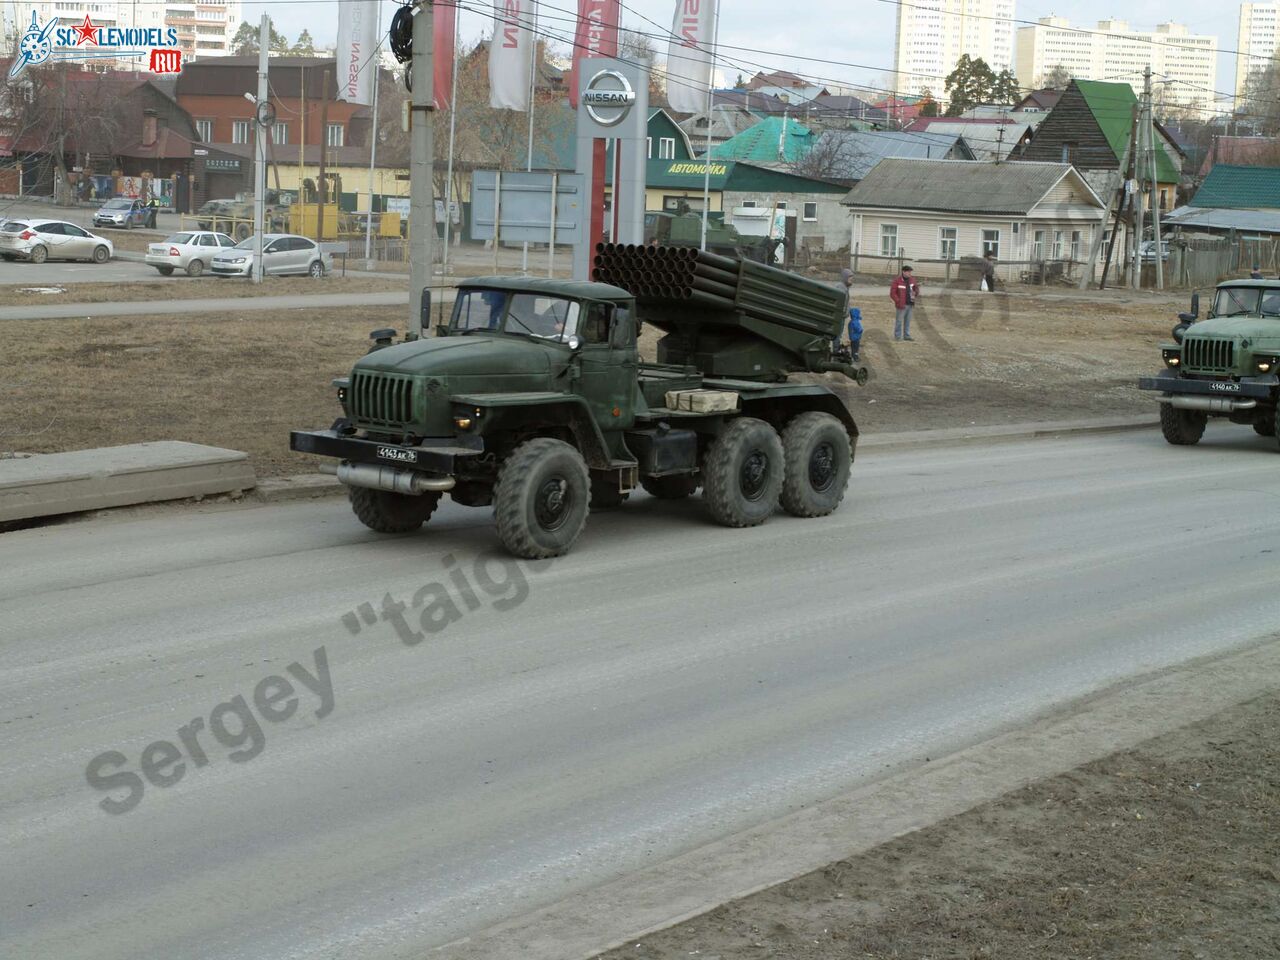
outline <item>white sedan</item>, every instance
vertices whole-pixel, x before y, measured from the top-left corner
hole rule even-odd
[[[264,275],[281,275],[300,274],[320,278],[332,271],[332,256],[314,241],[303,236],[286,234],[263,234]],[[252,271],[255,249],[255,238],[251,235],[228,250],[220,251],[213,261],[211,273],[216,276],[249,276]]]
[[[235,241],[226,234],[209,231],[193,231],[173,234],[161,243],[149,244],[144,259],[145,263],[154,267],[163,275],[170,276],[177,270],[184,270],[188,276],[198,277],[210,266],[214,256],[222,250],[235,246]]]
[[[21,259],[38,264],[50,259],[63,260],[86,260],[98,263],[106,263],[113,256],[113,243],[109,240],[91,233],[76,224],[42,219],[13,219],[0,222],[0,258],[10,261]]]

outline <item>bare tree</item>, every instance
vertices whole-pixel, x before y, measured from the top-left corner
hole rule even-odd
[[[809,150],[801,157],[789,165],[789,169],[797,175],[811,178],[840,181],[852,180],[859,162],[864,155],[864,151],[858,147],[855,139],[846,132],[832,130],[820,135]]]
[[[1065,90],[1073,77],[1068,68],[1061,64],[1057,64],[1043,73],[1039,79],[1038,86],[1042,89]]]
[[[621,60],[633,62],[641,60],[647,61],[650,67],[649,82],[649,100],[652,107],[666,104],[665,63],[659,62],[657,49],[651,37],[646,34],[623,30],[619,42],[619,56]]]

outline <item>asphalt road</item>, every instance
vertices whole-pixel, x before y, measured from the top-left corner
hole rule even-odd
[[[863,453],[847,505],[828,520],[775,519],[757,530],[712,527],[695,501],[671,504],[638,497],[617,512],[595,515],[573,555],[532,570],[494,555],[489,512],[445,505],[424,534],[388,539],[364,531],[340,500],[251,508],[205,506],[11,533],[0,538],[0,619],[5,667],[0,686],[0,956],[31,958],[407,958],[484,926],[1002,730],[1065,700],[1143,672],[1244,644],[1280,626],[1280,468],[1276,446],[1243,428],[1216,427],[1198,449],[1172,449],[1151,432]],[[361,603],[402,610],[404,643],[391,621],[360,622]],[[137,780],[100,791],[86,781],[87,764],[110,750],[97,773]],[[137,801],[126,813],[105,813],[102,801]],[[146,764],[159,787],[137,777],[146,747]]]

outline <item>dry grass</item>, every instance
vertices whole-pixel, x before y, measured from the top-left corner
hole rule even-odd
[[[368,331],[382,325],[405,329],[405,307],[305,310],[56,321],[7,321],[0,324],[0,348],[8,361],[1,391],[10,398],[1,448],[48,452],[160,439],[181,439],[246,450],[261,476],[303,472],[311,466],[286,448],[289,429],[326,426],[339,414],[330,383],[366,351]],[[916,344],[892,343],[890,314],[874,304],[864,307],[868,332],[863,353],[875,379],[862,389],[835,374],[820,377],[845,396],[864,434],[882,432],[1151,411],[1154,405],[1133,387],[1136,376],[1157,367],[1156,345],[1167,334],[1172,306],[1011,297],[926,304],[919,317]],[[293,287],[314,291],[316,280],[276,280],[282,293]],[[643,356],[653,357],[655,331],[647,330],[640,346]],[[250,290],[249,284],[219,283],[219,290]]]
[[[401,290],[405,285],[393,279],[361,276],[330,276],[320,279],[308,277],[265,277],[262,286],[255,286],[246,279],[205,276],[197,278],[176,275],[170,278],[122,283],[98,282],[62,284],[33,283],[0,285],[0,303],[7,305],[120,302],[240,297],[379,292]],[[61,292],[53,293],[30,292],[33,288],[48,289],[61,288]]]

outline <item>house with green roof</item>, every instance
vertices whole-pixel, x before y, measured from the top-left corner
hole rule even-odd
[[[1168,227],[1226,235],[1236,235],[1246,239],[1258,237],[1274,238],[1280,235],[1280,167],[1258,167],[1217,164],[1209,172],[1200,188],[1187,206],[1178,209],[1164,219]]]
[[[761,164],[790,164],[799,161],[809,152],[816,138],[812,130],[787,115],[767,117],[740,133],[720,144],[713,146],[711,153],[713,159],[739,161]]]
[[[1120,164],[1130,142],[1137,109],[1137,97],[1127,83],[1073,80],[1027,143],[1011,156],[1011,160],[1073,164],[1099,196],[1108,197],[1119,185],[1121,177]],[[1176,193],[1185,156],[1179,146],[1160,125],[1156,124],[1157,144],[1156,167],[1161,209],[1170,210],[1176,205]]]

